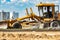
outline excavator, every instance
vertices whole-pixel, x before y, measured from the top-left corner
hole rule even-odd
[[[22,24],[24,23],[28,25],[28,24],[33,23],[39,23],[39,21],[42,25],[43,23],[43,28],[59,28],[60,24],[60,16],[59,9],[59,5],[55,5],[54,3],[40,3],[35,6],[38,8],[39,16],[35,15],[35,14],[32,10],[32,8],[30,8],[30,14],[28,13],[28,9],[26,9],[26,13],[27,15],[21,18],[18,18],[14,20],[10,20],[6,21],[5,19],[5,21],[1,21],[0,23],[7,23],[8,28],[18,28],[22,29],[23,25]],[[30,19],[35,21],[26,21],[25,19],[29,19],[30,20]],[[22,22],[22,20],[23,20],[23,21]]]

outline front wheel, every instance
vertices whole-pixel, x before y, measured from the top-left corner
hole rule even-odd
[[[12,24],[13,28],[18,28],[22,29],[22,25],[20,23],[16,22],[14,24],[13,22],[13,26]]]

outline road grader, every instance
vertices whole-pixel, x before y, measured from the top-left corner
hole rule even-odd
[[[43,28],[59,28],[60,26],[60,16],[59,9],[59,5],[56,5],[52,3],[39,3],[41,4],[37,4],[36,7],[38,7],[39,16],[35,15],[35,14],[32,10],[32,8],[30,8],[30,14],[28,13],[28,9],[26,9],[26,13],[27,15],[21,18],[18,18],[14,20],[9,20],[1,21],[0,24],[8,23],[7,24],[7,28],[18,28],[22,29],[24,22],[27,26],[28,25],[31,23],[33,24],[34,23],[39,23],[43,24]],[[28,21],[24,20],[26,19],[30,20]],[[34,21],[29,21],[32,20]],[[23,20],[23,21],[22,22],[22,20]]]

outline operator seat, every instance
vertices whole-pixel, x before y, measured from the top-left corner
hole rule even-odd
[[[43,12],[44,18],[52,18],[53,17],[52,12],[45,12],[44,14]]]

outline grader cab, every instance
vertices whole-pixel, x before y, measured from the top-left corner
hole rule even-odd
[[[44,27],[59,27],[59,23],[60,19],[59,20],[60,16],[59,18],[60,15],[59,10],[59,5],[56,5],[52,3],[41,3],[36,5],[38,8],[39,16],[43,18],[44,20],[43,19]]]

